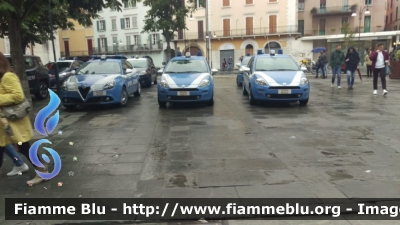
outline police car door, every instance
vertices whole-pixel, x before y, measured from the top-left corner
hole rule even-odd
[[[251,76],[253,71],[253,67],[254,57],[252,57],[249,61],[247,66],[245,67],[250,68],[250,71],[246,72],[243,73],[243,87],[248,91],[249,91],[248,87],[249,87],[250,76]]]
[[[131,64],[125,60],[124,59],[122,63],[125,79],[126,79],[125,82],[127,89],[127,91],[129,95],[135,92],[136,91],[135,84],[134,73],[133,68]]]

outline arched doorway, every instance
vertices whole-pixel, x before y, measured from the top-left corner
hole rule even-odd
[[[281,49],[281,45],[277,42],[271,41],[272,42],[268,42],[265,46],[265,54],[269,54],[269,49],[274,50],[275,50],[276,53],[278,53],[278,50]]]
[[[199,51],[201,51],[198,47],[194,46],[192,46],[188,47],[185,51],[185,55],[187,51],[188,53],[189,51],[190,48],[190,53],[192,56],[196,56]],[[203,55],[204,57],[204,53],[202,53]]]
[[[251,57],[254,53],[254,50],[253,45],[249,44],[247,45],[246,46],[245,51],[245,55],[247,55],[249,53]]]

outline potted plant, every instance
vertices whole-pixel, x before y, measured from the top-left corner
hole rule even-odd
[[[312,14],[316,14],[317,12],[317,8],[315,7],[313,8],[312,8],[311,12]]]
[[[391,73],[389,76],[390,79],[400,79],[400,50],[397,50],[394,55],[394,56],[395,57],[391,57],[390,61],[390,65]],[[393,56],[393,54],[391,55]]]

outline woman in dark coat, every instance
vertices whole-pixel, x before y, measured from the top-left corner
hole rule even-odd
[[[355,71],[357,70],[360,60],[358,52],[357,53],[354,47],[350,47],[345,58],[346,67],[347,77],[348,86],[348,90],[352,90],[353,88],[355,76]]]

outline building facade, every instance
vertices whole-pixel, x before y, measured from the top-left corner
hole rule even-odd
[[[269,50],[283,50],[283,53],[293,55],[294,48],[299,48],[299,46],[295,46],[296,41],[295,39],[299,34],[297,26],[297,0],[268,0],[264,1],[250,0],[216,0],[210,2],[210,17],[212,22],[210,25],[210,30],[212,34],[211,49],[211,60],[213,67],[221,69],[223,59],[233,58],[234,63],[238,62],[239,58],[247,54],[251,55],[256,54],[258,49],[268,54]]]
[[[385,30],[390,31],[400,30],[400,19],[398,13],[398,7],[400,3],[396,0],[385,0],[386,17],[385,18]]]
[[[352,39],[356,44],[356,48],[360,47],[360,51],[363,55],[365,50],[379,42],[389,43],[387,39],[392,39],[385,32],[385,12],[385,0],[342,0],[338,1],[318,0],[298,0],[298,18],[299,30],[303,36],[300,40],[306,43],[312,42],[314,47],[326,47],[329,52],[336,48],[336,44],[345,44],[344,34],[347,33],[345,28],[348,27],[348,31],[354,32],[354,36]],[[318,54],[312,54],[309,52],[305,55],[309,58],[317,59]]]
[[[146,14],[149,8],[143,6],[143,3],[137,2],[135,0],[130,0],[127,4],[123,4],[122,12],[115,11],[115,8],[108,8],[99,13],[100,18],[94,20],[94,43],[93,54],[117,54],[129,57],[136,55],[142,56],[147,55],[153,59],[155,66],[161,66],[168,58],[166,54],[166,44],[165,39],[160,32],[146,33],[141,33],[144,26],[144,22]],[[176,48],[173,41],[170,44],[172,50]]]
[[[45,44],[35,44],[35,46],[31,46],[25,50],[25,55],[32,55],[39,56],[44,64],[48,63],[46,62],[54,61],[54,55],[52,43],[51,41],[47,41],[43,43]],[[0,51],[4,54],[10,54],[10,43],[8,37],[3,38],[5,39],[0,39]],[[54,34],[55,40],[54,39],[56,58],[58,59],[60,56],[60,48],[57,34]]]
[[[66,57],[66,58],[82,56],[89,56],[93,55],[93,49],[94,45],[93,36],[94,35],[93,26],[87,27],[81,25],[76,21],[68,20],[74,24],[74,30],[68,30],[70,29],[63,30],[59,30],[58,32],[60,49],[61,53],[61,57]]]

